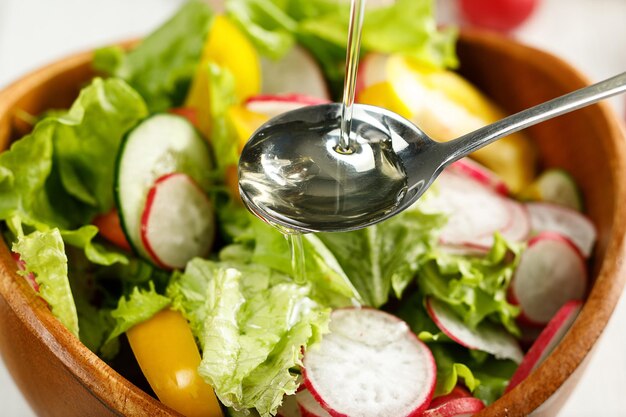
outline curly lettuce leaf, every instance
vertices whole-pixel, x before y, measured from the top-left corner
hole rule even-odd
[[[98,227],[91,225],[87,225],[75,230],[61,230],[61,234],[63,239],[66,244],[73,246],[77,248],[83,249],[88,260],[95,264],[107,266],[117,263],[126,264],[129,262],[127,256],[116,250],[110,250],[99,244],[92,241],[98,233]]]
[[[115,326],[108,337],[107,342],[111,341],[127,331],[127,330],[136,325],[149,319],[170,304],[170,298],[157,293],[155,289],[154,284],[150,281],[149,289],[143,289],[136,286],[128,297],[122,296],[119,301],[117,308],[113,310],[110,314],[115,321]]]
[[[223,405],[240,410],[254,408],[263,416],[274,415],[285,394],[293,394],[297,387],[296,375],[289,370],[300,364],[302,348],[320,340],[321,334],[327,332],[329,310],[322,307],[309,297],[309,287],[296,284],[286,276],[259,265],[234,265],[195,259],[190,262],[184,273],[176,276],[171,283],[167,293],[173,300],[173,308],[181,311],[189,320],[203,350],[203,356],[199,372],[214,388]]]
[[[212,11],[207,3],[199,0],[190,0],[171,18],[143,40],[137,47],[126,53],[119,47],[108,47],[96,51],[93,65],[96,69],[106,74],[124,79],[143,96],[152,112],[163,111],[182,104],[200,59],[205,40],[212,21]]]
[[[226,68],[220,66],[210,61],[203,69],[208,72],[208,76],[211,126],[211,143],[214,153],[219,173],[223,176],[227,166],[237,166],[239,159],[239,146],[236,134],[232,129],[228,121],[228,111],[229,107],[237,102],[235,91],[235,79],[231,72]]]
[[[141,97],[123,81],[114,79],[106,80],[96,78],[84,89],[66,114],[55,119],[54,151],[61,182],[68,194],[85,204],[89,205],[98,213],[108,212],[114,205],[113,188],[115,160],[123,135],[140,120],[147,115],[147,109]]]
[[[434,16],[434,5],[432,0],[398,0],[387,6],[375,7],[366,11],[363,24],[362,47],[365,51],[372,51],[384,53],[400,53],[414,58],[424,63],[439,67],[454,67],[458,64],[454,50],[454,46],[456,39],[456,31],[448,29],[438,30]],[[300,21],[299,29],[302,33],[311,34],[319,38],[340,46],[346,45],[347,41],[349,14],[349,3],[335,2],[335,10],[330,9],[327,2],[322,0],[326,7],[319,8],[326,11],[322,14],[318,12]]]
[[[0,155],[0,219],[6,220],[12,217],[19,217],[23,223],[43,231],[53,226],[66,230],[80,227],[89,222],[95,214],[108,211],[113,205],[114,160],[123,135],[126,131],[147,114],[145,104],[139,95],[123,81],[114,79],[104,81],[96,77],[91,84],[83,89],[69,111],[59,116],[50,116],[37,123],[32,133],[15,142],[9,150]]]
[[[62,237],[58,229],[53,229],[45,232],[35,231],[27,235],[18,236],[18,240],[12,246],[12,250],[17,253],[25,265],[25,269],[18,272],[22,275],[33,274],[39,286],[39,295],[47,302],[52,313],[70,332],[79,338],[79,327],[76,307],[68,277],[68,262]]]
[[[404,290],[413,279],[421,263],[421,259],[428,255],[435,247],[438,231],[445,223],[445,216],[437,214],[427,214],[415,209],[400,214],[382,223],[360,230],[343,233],[321,233],[317,235],[320,239],[333,254],[367,305],[379,307],[387,302],[392,290],[396,297],[400,298]]]
[[[340,307],[356,303],[362,304],[364,301],[333,253],[317,235],[309,234],[302,236],[305,262],[304,261],[306,280],[312,284],[313,297],[326,305],[334,307]],[[287,237],[274,228],[257,219],[252,219],[251,224],[255,240],[251,262],[264,265],[288,275],[295,276],[293,269],[292,256]]]
[[[474,396],[480,399],[488,405],[503,395],[505,389],[511,377],[517,368],[517,364],[510,360],[499,360],[490,355],[473,355],[466,349],[458,345],[450,343],[431,343],[429,345],[437,365],[437,376],[436,395],[444,395],[450,392],[457,384],[462,383],[472,392]]]
[[[511,333],[519,336],[519,330],[515,322],[515,318],[519,313],[519,308],[507,302],[507,291],[521,253],[522,247],[518,245],[509,244],[501,236],[496,235],[492,248],[486,256],[478,257],[468,257],[450,254],[437,250],[431,251],[423,260],[418,272],[417,277],[420,290],[427,296],[432,296],[447,304],[461,317],[467,325],[473,328],[487,318],[503,325]]]

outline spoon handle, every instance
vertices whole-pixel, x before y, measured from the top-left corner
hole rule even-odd
[[[626,91],[626,72],[625,72],[592,85],[569,93],[512,115],[462,136],[455,140],[445,143],[449,148],[448,158],[444,161],[443,167],[491,143],[500,138],[541,122],[592,104],[601,100]]]

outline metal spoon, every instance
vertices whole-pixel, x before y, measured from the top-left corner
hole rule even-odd
[[[239,185],[242,198],[247,207],[260,218],[275,225],[299,232],[325,232],[354,230],[375,224],[399,213],[414,203],[426,190],[447,165],[505,136],[533,125],[626,91],[626,72],[601,82],[575,91],[510,116],[451,141],[443,143],[435,142],[411,122],[388,110],[368,105],[355,105],[351,133],[353,147],[346,153],[339,148],[341,105],[337,103],[302,108],[275,117],[256,131],[243,149],[239,164]]]

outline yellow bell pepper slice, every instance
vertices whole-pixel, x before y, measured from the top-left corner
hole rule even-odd
[[[212,388],[204,382],[197,371],[201,358],[189,325],[185,318],[179,313],[166,308],[148,320],[134,326],[126,332],[131,347],[139,365],[150,385],[161,402],[180,413],[189,417],[222,417],[222,411]]]
[[[237,98],[240,102],[260,92],[261,86],[261,70],[260,59],[256,50],[244,33],[239,30],[236,25],[223,15],[217,15],[213,22],[206,41],[198,68],[193,80],[184,107],[192,107],[197,109],[200,129],[208,138],[210,131],[210,126],[209,122],[211,117],[208,74],[207,67],[208,63],[212,62],[226,69],[233,75],[235,82],[235,91]]]

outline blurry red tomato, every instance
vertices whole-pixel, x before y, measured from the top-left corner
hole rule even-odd
[[[538,4],[538,0],[460,0],[460,7],[464,17],[470,23],[477,26],[500,31],[508,31],[513,29],[521,24],[530,16]]]

